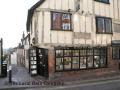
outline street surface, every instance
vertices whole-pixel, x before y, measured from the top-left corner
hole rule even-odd
[[[69,85],[65,86],[64,84],[64,86],[56,87],[46,87],[32,88],[28,88],[24,89],[26,88],[18,89],[17,90],[120,90],[120,79],[116,80],[118,79],[115,80],[111,80],[105,81],[96,82],[81,84],[73,85]],[[15,90],[17,89],[7,89],[10,90]]]
[[[11,86],[8,82],[8,78],[1,78],[0,81],[1,81],[0,83],[0,87],[1,89],[0,90],[74,90],[72,89],[77,90],[120,90],[120,74],[114,73],[116,74],[111,75],[107,75],[107,77],[101,78],[99,77],[94,80],[90,79],[92,80],[86,80],[88,81],[83,80],[83,83],[81,80],[77,79],[77,81],[71,81],[73,80],[66,82],[63,81],[63,84],[60,84],[56,86],[55,84],[55,86],[52,84],[48,85],[44,85],[43,82],[46,80],[46,79],[40,76],[35,77],[31,77],[29,73],[28,74],[28,70],[23,67],[19,66],[12,66],[12,81],[16,83],[14,83],[13,82]],[[30,85],[27,83],[30,82]],[[41,82],[43,83],[41,84],[40,82]],[[37,83],[38,81],[39,83]]]

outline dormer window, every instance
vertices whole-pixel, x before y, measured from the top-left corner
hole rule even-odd
[[[80,0],[76,0],[75,5],[76,10],[77,12],[80,8]]]
[[[108,4],[110,3],[109,0],[94,0],[96,1]]]

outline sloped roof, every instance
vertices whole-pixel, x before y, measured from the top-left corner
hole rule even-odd
[[[45,0],[41,0],[39,1],[28,10],[28,13],[26,26],[27,28],[26,27],[27,31],[29,31],[30,25],[31,20],[34,13],[34,10],[42,4]]]

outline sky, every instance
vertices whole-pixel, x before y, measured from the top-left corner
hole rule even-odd
[[[1,0],[0,3],[0,38],[3,38],[3,47],[4,49],[11,48],[18,46],[18,43],[21,41],[23,30],[26,34],[26,24],[28,9],[34,5],[35,3],[39,1],[40,0]]]

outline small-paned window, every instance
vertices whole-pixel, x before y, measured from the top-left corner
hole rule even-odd
[[[107,63],[107,48],[105,47],[96,47],[94,48],[81,48],[75,49],[77,48],[73,49],[75,48],[70,49],[72,48],[60,49],[55,50],[55,58],[56,62],[55,60],[56,64],[54,65],[56,65],[55,67],[56,69],[54,70],[59,71],[74,70],[89,69],[93,69],[106,67]]]
[[[55,12],[51,12],[51,18],[52,16],[51,25],[51,29],[54,30],[63,30],[67,31],[68,29],[68,31],[72,30],[71,25],[71,14],[69,13],[65,13]]]
[[[112,32],[112,22],[110,18],[96,17],[96,32],[102,34],[100,33],[107,34],[111,34]]]

